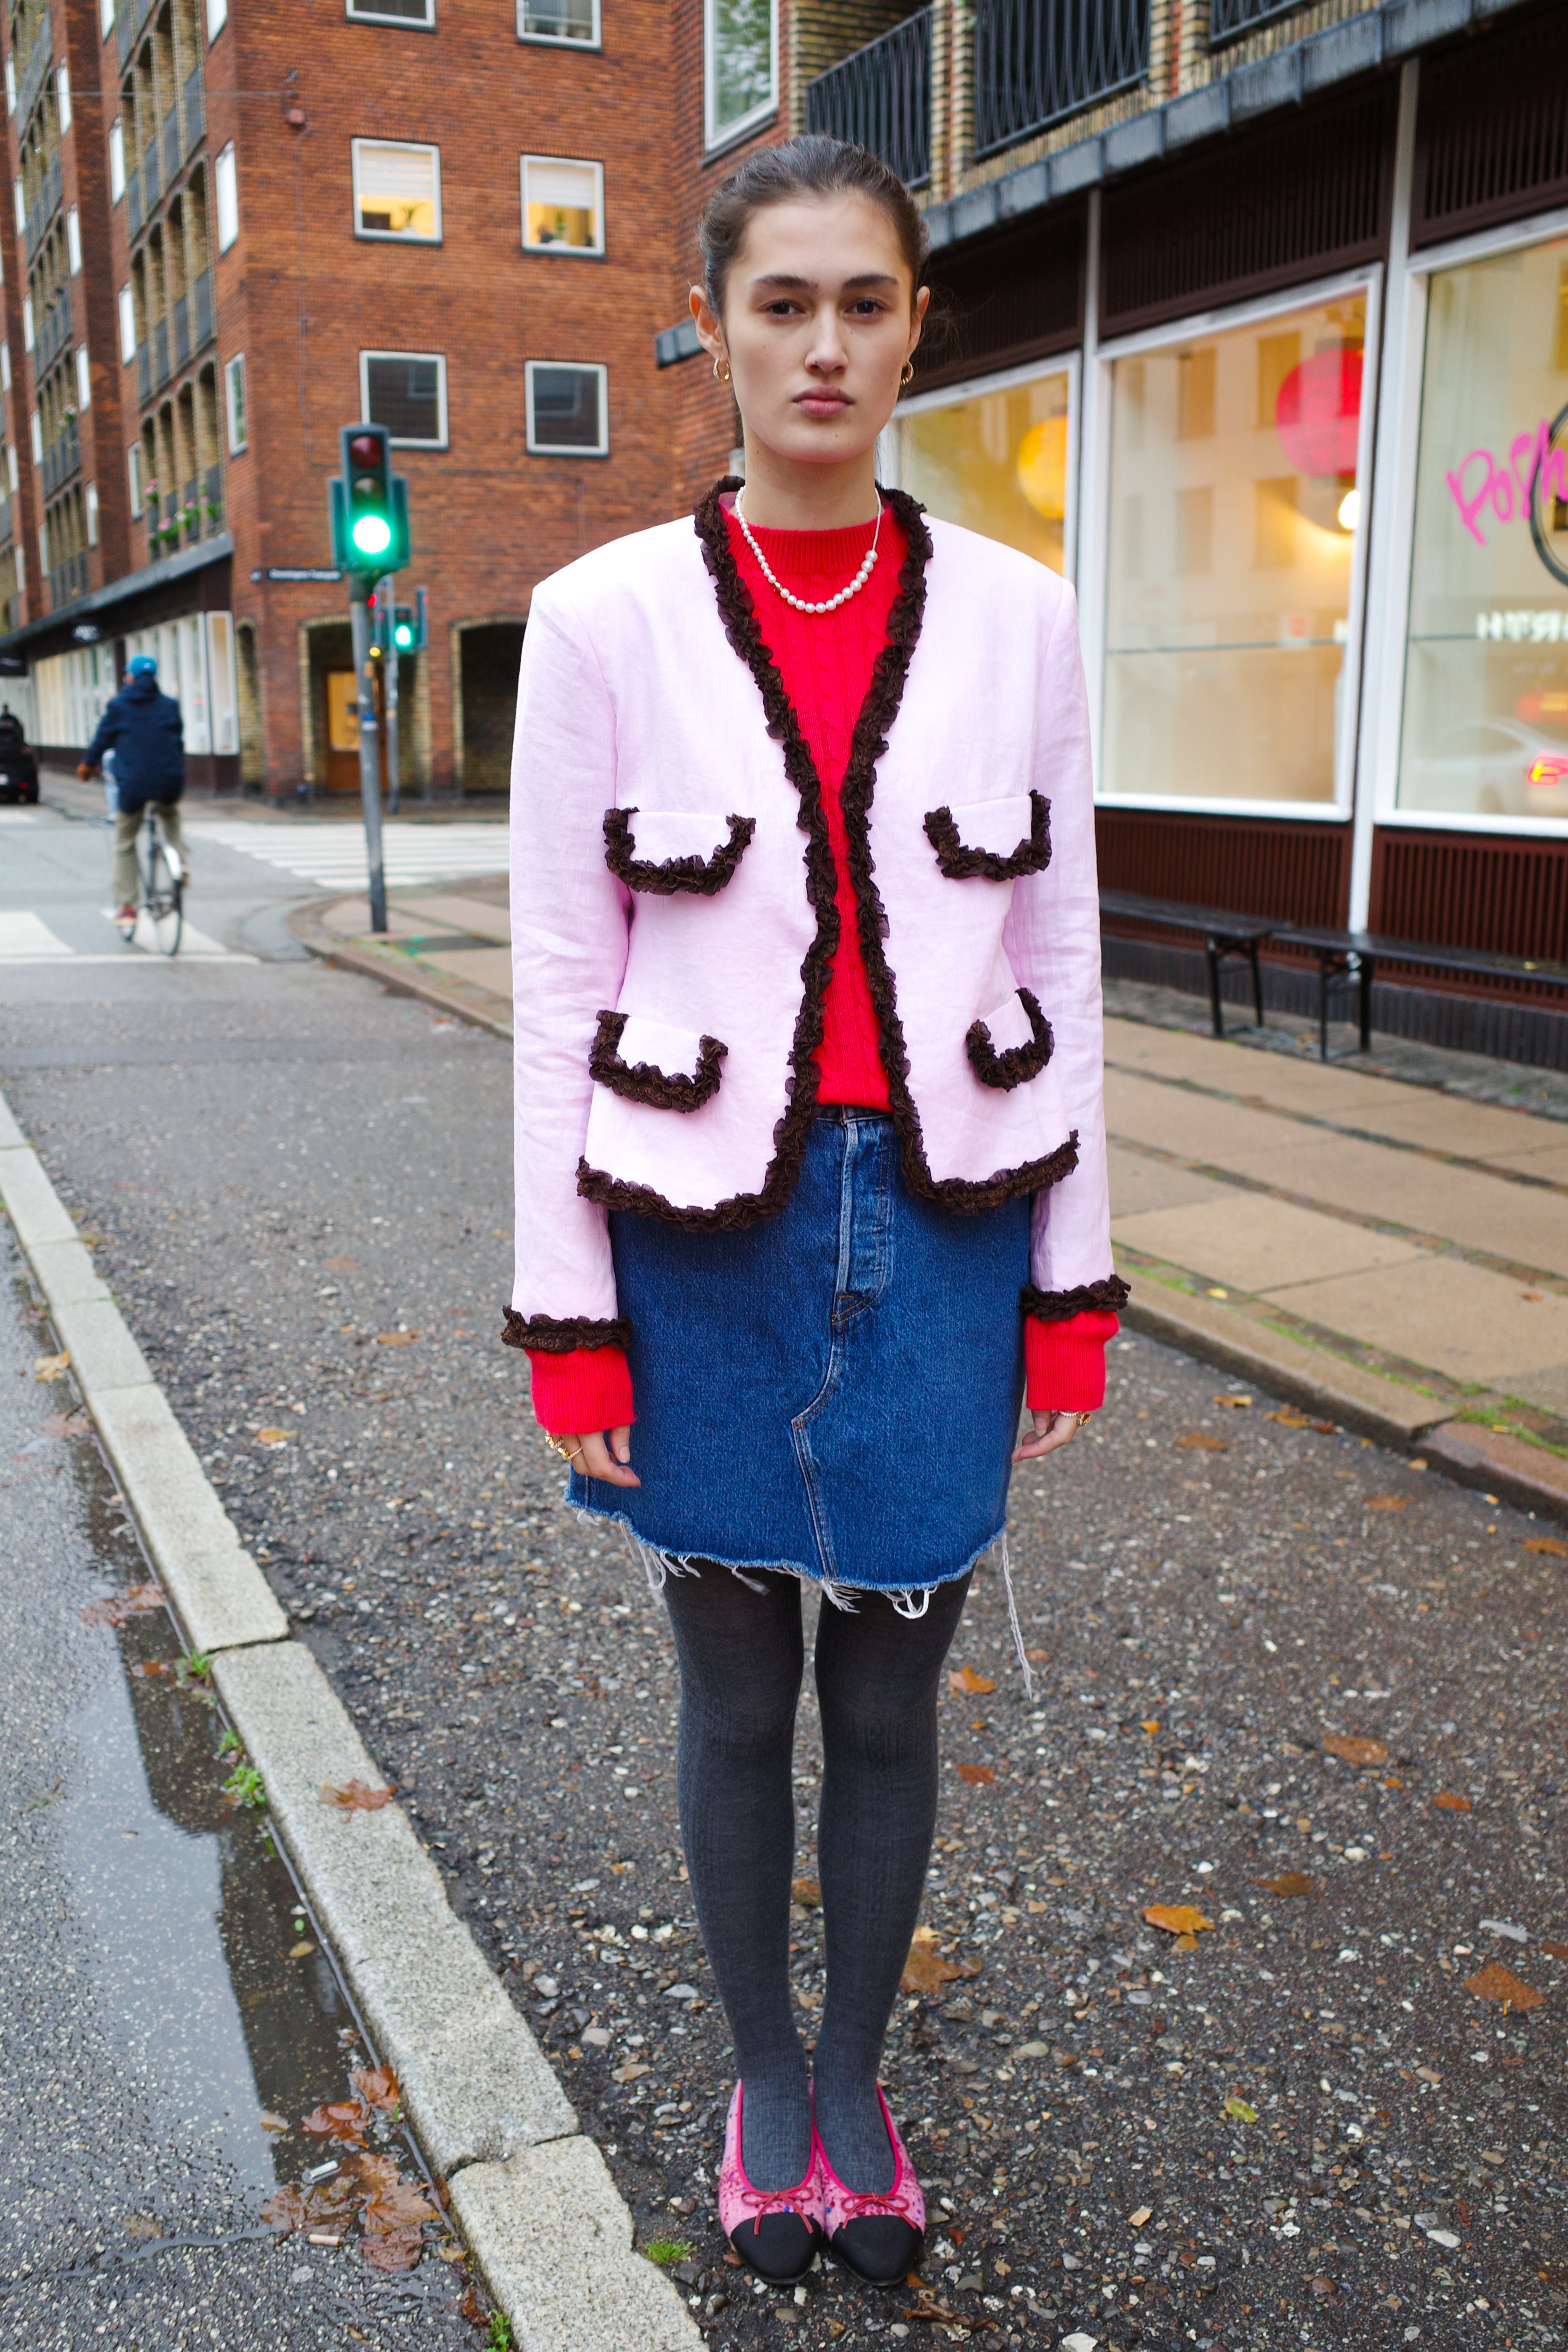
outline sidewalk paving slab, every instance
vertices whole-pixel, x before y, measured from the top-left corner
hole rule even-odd
[[[1310,1283],[1420,1260],[1430,1264],[1431,1252],[1408,1240],[1263,1195],[1231,1192],[1203,1203],[1112,1219],[1112,1241],[1257,1294],[1270,1293],[1291,1282]]]

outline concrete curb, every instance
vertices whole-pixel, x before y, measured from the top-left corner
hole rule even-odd
[[[289,918],[289,933],[312,955],[327,963],[375,980],[395,992],[409,995],[510,1042],[513,1034],[510,1006],[489,991],[453,976],[441,980],[394,949],[379,950],[343,939],[327,929],[320,919],[327,907],[340,901],[311,902]],[[344,895],[363,898],[363,891]]]
[[[556,2352],[697,2352],[703,2341],[667,2277],[634,2252],[632,2217],[534,2038],[447,1902],[438,1875],[400,1807],[348,1811],[322,1794],[357,1779],[374,1788],[387,1785],[312,1655],[289,1635],[287,1619],[226,1512],[42,1166],[0,1094],[0,1197],[41,1289],[88,1407],[190,1648],[211,1654],[216,1690],[267,1788],[273,1820],[382,2054],[397,2074],[405,2111],[434,2171],[446,2176],[470,2250],[519,2346]]]

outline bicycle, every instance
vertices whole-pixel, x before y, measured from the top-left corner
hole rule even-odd
[[[158,950],[170,958],[178,952],[183,930],[183,896],[184,871],[180,853],[165,839],[160,821],[160,803],[150,799],[145,805],[145,820],[136,843],[139,896],[136,919],[121,926],[125,943],[132,944],[142,915],[147,918]]]

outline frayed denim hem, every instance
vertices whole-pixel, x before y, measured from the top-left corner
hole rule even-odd
[[[682,1554],[651,1545],[640,1537],[625,1510],[601,1510],[572,1500],[568,1493],[568,1506],[579,1518],[616,1527],[644,1574],[652,1596],[660,1598],[668,1577],[699,1577],[704,1564],[722,1567],[754,1591],[765,1589],[754,1580],[757,1572],[790,1575],[816,1586],[834,1607],[854,1614],[858,1593],[884,1593],[898,1614],[913,1622],[924,1618],[932,1591],[971,1572],[990,1553],[999,1548],[999,1562],[1005,1592],[1009,1622],[1026,1697],[1034,1697],[1033,1675],[1024,1644],[1015,1599],[1005,1526],[979,1547],[966,1561],[932,1583],[912,1587],[858,1587],[839,1583],[795,1560],[717,1561],[706,1554]]]

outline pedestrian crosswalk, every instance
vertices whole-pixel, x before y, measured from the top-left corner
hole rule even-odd
[[[185,827],[196,841],[247,855],[326,890],[363,888],[368,881],[364,835],[361,824],[342,822],[279,823],[202,819],[187,812]],[[507,830],[503,824],[478,822],[432,824],[389,821],[383,825],[384,872],[387,886],[422,885],[452,877],[500,872],[507,866]]]
[[[136,933],[129,946],[122,944],[104,950],[79,949],[58,934],[37,913],[21,909],[0,909],[0,967],[43,965],[63,970],[80,965],[110,963],[129,968],[156,953],[158,943],[144,918],[139,917]],[[255,962],[254,956],[224,949],[222,943],[186,921],[183,926],[179,951],[181,961]],[[104,909],[105,919],[112,920],[111,910]]]

